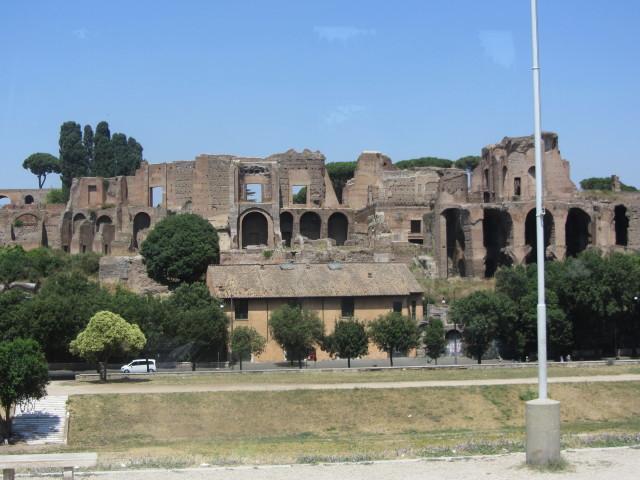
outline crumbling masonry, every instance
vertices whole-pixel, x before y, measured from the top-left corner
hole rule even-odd
[[[158,164],[143,164],[134,176],[107,178],[89,177],[74,179],[68,205],[46,205],[46,190],[0,190],[0,245],[19,244],[28,249],[44,245],[74,253],[92,251],[108,255],[135,255],[153,225],[170,213],[192,212],[205,218],[219,231],[224,258],[248,264],[260,251],[297,252],[320,242],[349,259],[348,251],[358,251],[360,261],[364,251],[379,260],[394,247],[409,246],[416,256],[433,257],[437,276],[492,276],[499,266],[535,262],[535,169],[532,137],[507,138],[482,150],[482,161],[472,173],[453,168],[447,169],[431,167],[398,170],[387,156],[377,152],[363,152],[358,159],[354,178],[348,181],[339,203],[325,168],[325,157],[318,152],[292,150],[265,158],[246,158],[227,155],[199,155],[195,160]],[[606,196],[577,191],[569,176],[569,163],[560,156],[557,134],[544,133],[545,219],[545,252],[548,259],[562,259],[592,247],[608,250],[640,250],[640,194],[617,191],[614,177],[614,191]]]

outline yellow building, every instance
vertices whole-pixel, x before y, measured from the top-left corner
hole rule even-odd
[[[214,265],[209,267],[207,274],[207,284],[211,294],[225,302],[225,311],[229,316],[231,329],[241,325],[251,326],[267,339],[267,346],[259,361],[285,361],[285,354],[272,338],[269,326],[271,312],[283,304],[295,302],[304,308],[316,312],[324,324],[326,333],[331,333],[338,319],[352,316],[366,323],[389,311],[397,311],[418,321],[423,317],[422,296],[423,290],[406,265],[398,263],[342,263],[308,264],[284,263],[286,264]],[[382,358],[387,355],[371,344],[369,358]],[[328,359],[326,352],[317,351],[317,359]]]

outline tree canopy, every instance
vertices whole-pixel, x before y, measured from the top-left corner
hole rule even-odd
[[[138,326],[134,324],[130,324],[119,315],[108,311],[99,311],[91,318],[86,328],[71,342],[69,347],[71,352],[90,361],[98,361],[102,364],[101,377],[102,381],[107,381],[107,362],[112,356],[129,352],[133,353],[142,350],[146,343],[146,338]]]
[[[31,339],[18,338],[12,341],[0,342],[0,438],[10,439],[12,432],[12,416],[13,408],[18,405],[26,406],[29,402],[43,398],[46,394],[46,387],[48,383],[48,365],[38,343]]]
[[[292,362],[297,359],[300,369],[302,366],[302,360],[312,351],[315,346],[321,343],[324,333],[324,326],[316,313],[302,308],[296,305],[283,305],[272,312],[269,325],[273,338],[281,347],[286,352],[287,358]]]
[[[148,275],[158,282],[174,288],[182,282],[191,283],[202,280],[209,265],[217,263],[219,256],[218,234],[213,226],[209,222],[198,215],[192,214],[169,215],[156,224],[142,244],[140,252],[144,259]]]
[[[325,167],[330,179],[339,202],[343,202],[343,190],[348,180],[354,177],[357,164],[357,162],[354,161],[350,162],[335,162],[327,163]]]
[[[324,350],[328,351],[331,355],[336,355],[342,358],[346,358],[349,369],[351,365],[351,359],[367,355],[368,351],[369,340],[365,325],[361,322],[354,318],[348,319],[340,319],[336,322],[333,333],[327,336],[324,341]]]
[[[255,328],[247,326],[240,326],[233,329],[230,341],[232,352],[239,362],[240,369],[242,371],[243,359],[251,355],[259,355],[264,351],[266,344],[266,340]]]
[[[590,177],[580,181],[580,186],[582,190],[596,190],[611,191],[613,187],[612,177]],[[624,191],[637,191],[636,187],[624,184],[625,183],[620,182],[621,190]]]
[[[444,324],[440,318],[431,318],[424,332],[423,342],[424,342],[426,353],[429,357],[435,360],[436,364],[439,357],[441,357],[445,352],[446,345]]]
[[[22,167],[28,170],[38,178],[38,185],[39,189],[42,189],[48,175],[52,173],[60,173],[60,162],[58,158],[48,153],[39,153],[41,152],[32,154],[24,160]]]
[[[381,350],[388,354],[391,366],[393,366],[393,356],[394,352],[405,352],[418,346],[419,342],[419,333],[417,325],[415,321],[409,317],[404,316],[397,312],[390,312],[379,317],[369,324],[369,335],[371,339],[377,346]]]

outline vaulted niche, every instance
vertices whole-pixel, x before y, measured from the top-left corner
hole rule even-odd
[[[485,263],[485,277],[489,278],[494,276],[499,267],[512,265],[513,261],[506,250],[512,241],[512,220],[510,215],[505,211],[497,209],[485,209],[483,223],[483,242],[486,250]]]
[[[579,208],[571,208],[568,213],[565,228],[566,256],[576,256],[587,248],[592,243],[591,226],[591,218],[585,211]]]
[[[336,212],[329,217],[328,224],[328,236],[336,241],[336,245],[343,246],[348,237],[348,220],[346,216],[342,213]]]
[[[268,245],[268,222],[266,217],[262,213],[253,211],[247,214],[242,220],[242,248],[246,248],[248,246]]]
[[[627,208],[623,205],[617,205],[614,210],[615,241],[616,245],[623,246],[628,246],[628,237],[629,219],[627,213]]]
[[[447,276],[459,276],[463,277],[467,275],[465,258],[466,240],[464,226],[468,224],[468,212],[464,210],[455,208],[451,208],[443,211],[442,216],[445,218],[446,226]]]
[[[527,215],[525,222],[525,244],[531,247],[530,252],[526,255],[525,261],[527,264],[536,263],[537,259],[537,247],[536,224],[536,210],[532,209]],[[546,249],[552,244],[553,239],[555,236],[555,229],[553,215],[548,211],[546,211],[543,219],[544,229],[545,260],[549,260],[550,259]]]

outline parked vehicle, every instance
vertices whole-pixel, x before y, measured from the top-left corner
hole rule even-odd
[[[156,361],[153,359],[137,359],[132,361],[128,364],[121,367],[121,372],[126,374],[131,373],[156,373]],[[148,363],[148,369],[147,366],[147,361]]]

